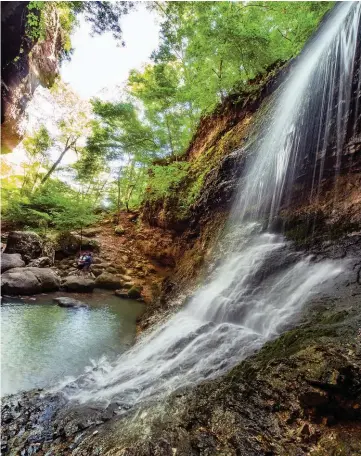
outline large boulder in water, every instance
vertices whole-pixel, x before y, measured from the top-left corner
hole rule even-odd
[[[95,281],[91,278],[84,277],[80,276],[73,275],[66,277],[66,278],[62,284],[62,286],[65,290],[69,291],[80,292],[92,292],[95,287]]]
[[[141,286],[133,285],[130,289],[126,290],[127,289],[121,289],[115,290],[115,295],[121,298],[126,299],[139,299],[142,297],[141,292],[142,292],[142,288]]]
[[[116,290],[117,288],[118,290],[121,285],[120,281],[120,277],[110,273],[106,272],[103,272],[96,278],[95,283],[98,288],[111,289]]]
[[[19,253],[9,254],[4,253],[2,254],[1,255],[1,273],[13,268],[17,268],[24,267],[25,263],[22,259],[20,254]]]
[[[40,257],[42,254],[42,240],[39,235],[33,232],[21,231],[14,231],[9,233],[6,247],[4,253],[10,254],[17,253],[21,254],[23,260],[27,263],[33,259]]]
[[[53,301],[57,303],[59,307],[74,308],[88,308],[89,306],[85,303],[83,301],[77,300],[73,298],[67,297],[55,297],[57,298],[53,298]]]
[[[1,286],[3,294],[16,295],[26,295],[59,290],[60,284],[60,278],[49,268],[25,267],[27,268],[16,268],[10,269],[3,274],[1,278]]]

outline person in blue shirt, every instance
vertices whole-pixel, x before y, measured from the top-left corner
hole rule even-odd
[[[88,252],[85,257],[84,260],[84,265],[83,270],[85,271],[89,271],[91,265],[93,261],[92,253],[90,252]]]
[[[78,262],[77,267],[79,271],[89,271],[91,265],[93,261],[92,253],[91,252],[87,252],[84,254],[80,255]]]

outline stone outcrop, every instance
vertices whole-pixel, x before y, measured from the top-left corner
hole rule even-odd
[[[57,237],[55,243],[56,258],[60,259],[66,257],[76,254],[81,250],[99,251],[99,242],[95,239],[91,239],[81,235],[68,232],[61,232]]]
[[[9,254],[5,253],[2,253],[0,258],[1,264],[1,273],[13,268],[19,268],[25,266],[25,263],[22,259],[20,254],[18,253]]]
[[[53,301],[57,303],[59,307],[74,308],[88,308],[89,306],[85,303],[82,301],[73,298],[67,297],[55,297],[57,298],[53,298]]]
[[[95,281],[91,278],[84,277],[80,276],[72,275],[65,278],[61,285],[63,289],[67,291],[80,292],[92,292],[95,287]]]
[[[51,269],[47,268],[25,267],[27,268],[14,268],[9,270],[2,274],[1,283],[2,293],[6,295],[26,295],[59,290],[60,284],[60,279]]]
[[[122,288],[124,289],[119,289],[115,290],[115,295],[121,298],[126,299],[138,299],[142,298],[142,287],[140,286],[129,284],[132,285],[128,288],[125,283]]]
[[[49,9],[49,13],[46,21],[47,27],[44,40],[36,40],[29,37],[26,32],[26,27],[29,2],[25,1],[4,1],[1,6],[1,21],[2,31],[1,48],[2,54],[1,99],[2,115],[1,122],[2,126],[1,131],[2,148],[3,152],[10,152],[22,140],[22,133],[19,128],[24,115],[27,104],[31,99],[36,88],[39,84],[50,88],[59,73],[59,61],[63,43],[63,37],[56,8]]]
[[[49,267],[52,265],[49,257],[40,257],[36,259],[30,261],[28,265],[30,267],[38,267],[40,268]]]
[[[42,253],[42,240],[38,234],[32,232],[20,231],[13,231],[8,234],[7,244],[4,253],[8,253],[10,254],[17,253],[21,254],[22,257],[25,262],[28,263],[33,259],[39,258]]]
[[[119,288],[120,286],[120,277],[108,272],[103,272],[96,278],[95,283],[96,287],[101,288],[107,289],[111,289],[115,290]]]

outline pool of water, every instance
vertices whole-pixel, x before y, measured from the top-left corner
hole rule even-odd
[[[96,290],[91,294],[65,294],[61,292],[21,299],[15,298],[4,298],[1,308],[1,396],[34,388],[45,388],[54,386],[67,376],[75,376],[81,374],[86,366],[90,365],[92,360],[97,360],[104,355],[111,360],[135,343],[136,319],[143,311],[144,305],[136,301],[119,299],[110,292]],[[89,305],[89,309],[75,309],[58,307],[52,300],[54,296],[67,296],[82,300]]]

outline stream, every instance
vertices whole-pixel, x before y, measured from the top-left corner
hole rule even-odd
[[[129,348],[135,341],[136,319],[142,312],[144,305],[136,301],[121,299],[104,290],[96,290],[91,294],[65,294],[83,301],[89,305],[89,309],[74,309],[60,307],[53,302],[53,297],[65,295],[59,292],[24,299],[16,298],[4,298],[1,308],[1,394],[5,395],[35,388],[42,388],[52,386],[67,377],[81,374],[87,366],[91,365],[93,360],[105,359],[112,360]]]

